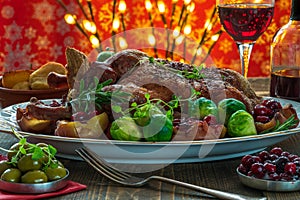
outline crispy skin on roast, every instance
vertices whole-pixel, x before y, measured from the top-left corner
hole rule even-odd
[[[114,71],[118,74],[118,78],[120,78],[131,69],[135,66],[138,65],[141,60],[145,58],[148,58],[148,55],[141,51],[133,49],[126,49],[115,54],[111,57],[106,60],[105,62],[111,66]]]

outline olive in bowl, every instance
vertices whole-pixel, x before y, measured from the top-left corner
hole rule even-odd
[[[64,167],[62,163],[55,158],[56,150],[53,146],[44,143],[32,144],[27,142],[25,138],[20,138],[19,142],[11,146],[7,154],[7,159],[0,161],[0,189],[6,191],[17,193],[42,193],[54,191],[62,188],[66,186],[67,182],[67,178],[70,172]]]
[[[240,180],[244,185],[257,189],[262,190],[268,191],[283,192],[295,191],[300,190],[300,156],[284,151],[279,147],[275,147],[268,151],[264,150],[255,155],[246,155],[242,158],[240,163],[236,170]]]

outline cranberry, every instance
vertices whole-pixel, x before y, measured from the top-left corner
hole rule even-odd
[[[270,150],[271,155],[272,154],[275,154],[279,156],[281,155],[283,151],[282,148],[278,147],[274,147],[274,148]]]
[[[280,180],[287,181],[291,181],[293,179],[292,176],[286,173],[280,173]]]
[[[284,172],[288,174],[294,175],[296,172],[296,164],[292,162],[288,162],[288,164],[287,162],[284,168]]]
[[[256,116],[255,119],[256,122],[265,123],[269,122],[270,120],[271,119],[267,116]]]
[[[241,163],[244,165],[242,166],[244,166],[248,169],[250,169],[251,166],[254,162],[254,160],[251,155],[245,155],[242,159]]]
[[[90,118],[91,118],[95,116],[100,114],[100,112],[96,110],[92,111],[87,114],[89,119]]]
[[[282,108],[281,104],[279,104],[281,103],[275,100],[276,99],[272,99],[267,101],[266,102],[264,105],[269,108],[273,110],[278,110]]]
[[[277,159],[275,160],[274,161],[275,166],[276,164],[277,172],[280,173],[284,172],[284,169],[287,162],[288,164],[289,160],[287,157],[281,156]]]
[[[264,172],[264,165],[261,163],[254,163],[253,165],[252,163],[251,170],[256,177],[261,178],[263,177],[265,173]]]
[[[275,172],[276,173],[270,173],[269,175],[270,179],[276,181],[280,180],[280,176]]]
[[[275,154],[271,154],[270,156],[270,160],[274,161],[274,160],[278,159],[279,156]]]
[[[276,165],[269,163],[265,163],[264,166],[265,170],[270,173],[275,173],[276,171]]]
[[[54,100],[52,100],[52,102],[48,105],[51,107],[58,107],[62,105],[58,102],[59,101]]]
[[[257,104],[256,106],[255,104],[254,110],[254,114],[257,116],[272,116],[273,112],[272,110],[263,105],[259,104]]]
[[[265,160],[269,159],[270,154],[269,153],[268,151],[261,151],[258,155],[261,160],[261,161],[265,161]]]
[[[300,160],[300,159],[297,155],[293,154],[289,154],[291,155],[288,155],[289,160],[292,161]]]
[[[241,163],[238,167],[238,171],[242,173],[243,174],[247,175],[248,171],[246,167],[242,164]]]
[[[290,154],[289,152],[284,151],[281,153],[281,157],[282,156],[288,157]]]
[[[217,124],[217,120],[216,116],[212,115],[209,115],[205,116],[203,120],[207,122],[208,125],[216,125]]]

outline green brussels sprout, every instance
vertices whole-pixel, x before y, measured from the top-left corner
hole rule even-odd
[[[137,141],[141,139],[142,138],[142,134],[140,130],[133,119],[131,117],[127,116],[123,116],[123,117],[116,119],[118,120],[113,121],[110,129],[110,133],[112,138],[116,140],[135,141]]]
[[[104,51],[100,52],[97,56],[97,58],[96,58],[98,62],[104,62],[109,58],[115,54],[113,51]]]
[[[134,112],[133,117],[136,123],[137,124],[141,126],[145,126],[149,124],[150,123],[150,119],[152,115],[157,114],[163,114],[163,112],[156,106],[152,104],[146,104],[138,109]]]
[[[162,114],[156,114],[151,116],[151,120],[150,124],[144,127],[143,128],[143,133],[146,141],[151,141],[155,142],[160,141],[170,141],[172,137],[173,131],[173,124],[172,122],[166,115]]]
[[[192,107],[191,116],[196,117],[200,119],[202,119],[206,116],[211,115],[218,116],[218,109],[215,103],[211,100],[204,97],[200,97],[193,102]]]
[[[239,110],[246,110],[246,107],[244,103],[236,99],[232,98],[222,99],[218,104],[219,117],[219,121],[220,119],[223,123],[224,121],[224,125],[227,126],[228,122],[229,119],[232,114]]]
[[[236,137],[247,136],[252,135],[256,135],[257,133],[255,126],[254,120],[252,115],[246,111],[244,110],[239,110],[232,114],[228,121],[227,131],[229,136]]]

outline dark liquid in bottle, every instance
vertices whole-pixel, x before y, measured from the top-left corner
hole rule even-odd
[[[300,102],[300,69],[290,69],[286,70],[282,70],[274,72],[271,75],[270,96],[274,97],[278,97],[297,101]]]

